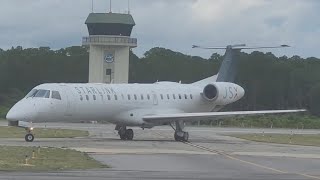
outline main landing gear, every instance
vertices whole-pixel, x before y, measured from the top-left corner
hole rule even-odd
[[[187,142],[189,138],[189,133],[184,131],[183,132],[184,126],[183,121],[176,121],[175,123],[176,127],[174,129],[174,127],[171,123],[170,126],[175,130],[174,137],[175,141],[180,141]]]
[[[121,140],[133,140],[134,134],[132,129],[126,129],[126,126],[121,126],[117,125],[115,129],[116,130],[117,130]]]
[[[29,127],[25,128],[25,129],[27,133],[25,136],[25,141],[28,142],[33,142],[34,138],[34,135],[32,134],[33,128],[32,127]]]

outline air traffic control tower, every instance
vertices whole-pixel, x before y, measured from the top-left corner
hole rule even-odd
[[[128,14],[110,13],[90,13],[85,23],[88,29],[89,35],[88,37],[83,37],[82,41],[82,45],[90,47],[89,56],[89,83],[128,83],[129,69],[129,54],[130,48],[137,47],[137,39],[130,37],[133,27],[135,23],[132,16]]]

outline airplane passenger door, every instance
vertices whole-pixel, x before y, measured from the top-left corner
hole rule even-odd
[[[158,101],[157,94],[154,92],[152,92],[153,105],[158,105]]]
[[[67,107],[65,112],[65,116],[72,116],[71,108],[71,104],[69,95],[70,94],[66,93],[67,103]]]
[[[70,91],[68,90],[63,93],[65,100],[64,99],[65,104],[65,108],[66,106],[64,116],[72,116],[71,101],[70,103],[71,99],[72,101],[71,94],[69,94]],[[62,85],[60,86],[64,86],[62,87],[67,88],[66,86]]]

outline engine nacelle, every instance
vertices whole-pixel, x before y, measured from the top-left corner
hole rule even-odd
[[[240,99],[244,96],[245,92],[243,88],[240,86],[236,84],[227,82],[214,82],[214,83],[206,85],[203,90],[202,96],[205,100],[213,102],[217,105],[226,105],[234,102]]]

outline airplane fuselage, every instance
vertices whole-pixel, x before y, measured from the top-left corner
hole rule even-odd
[[[95,121],[102,122],[110,122],[119,125],[147,127],[151,127],[162,124],[153,123],[151,124],[143,121],[142,117],[147,115],[177,113],[204,112],[216,111],[222,108],[223,106],[215,104],[215,101],[207,101],[202,97],[203,87],[196,86],[192,84],[183,84],[172,82],[160,82],[152,84],[59,84],[43,84],[34,88],[39,94],[39,90],[48,91],[46,96],[44,91],[42,96],[30,94],[16,104],[10,111],[7,116],[9,120],[11,119],[30,122],[56,122],[60,121],[67,122]],[[222,95],[229,104],[243,97],[244,91],[239,85],[231,84],[235,86],[226,88]],[[60,98],[53,98],[53,92],[59,93]]]

